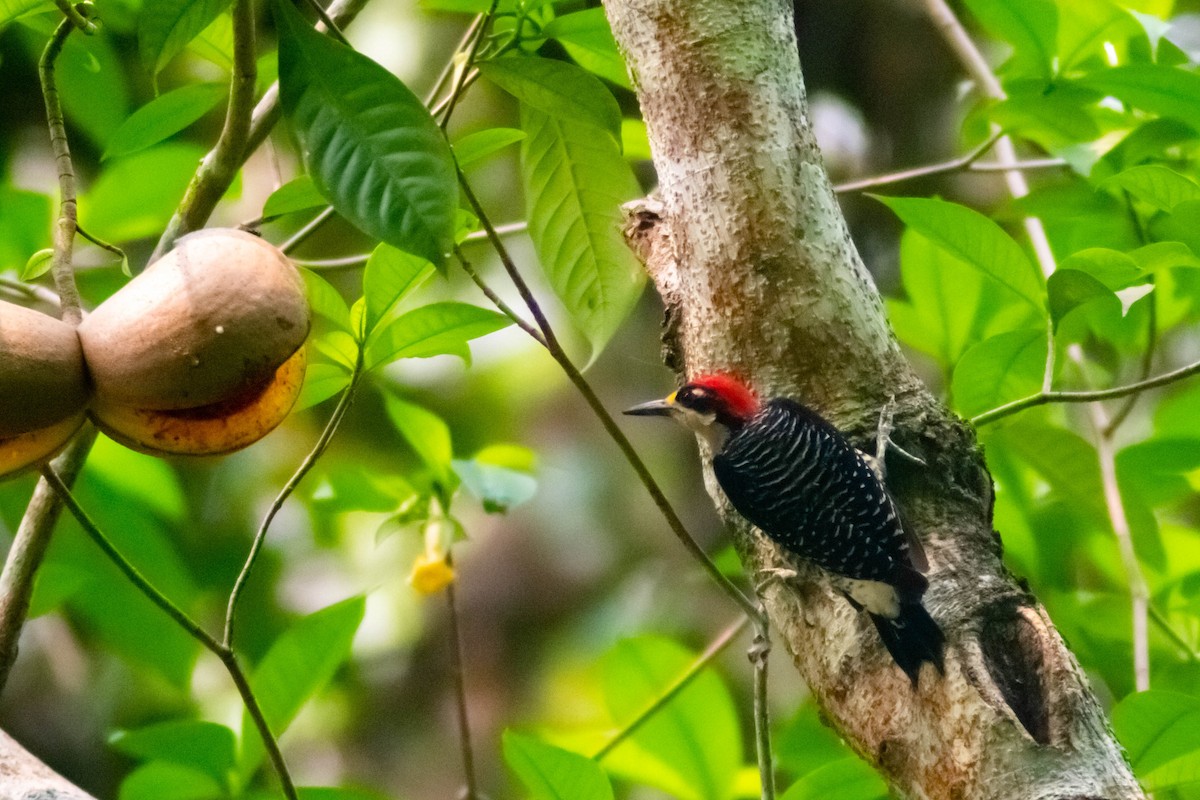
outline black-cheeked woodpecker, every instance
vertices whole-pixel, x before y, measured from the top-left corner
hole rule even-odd
[[[761,402],[741,381],[726,375],[698,376],[669,397],[630,408],[626,414],[671,416],[709,441],[712,450],[714,475],[735,510],[788,552],[824,568],[837,588],[857,610],[866,610],[895,661],[916,686],[921,666],[926,661],[943,670],[944,635],[921,602],[928,583],[919,568],[925,565],[918,541],[906,533],[896,506],[876,468],[834,426],[808,407],[784,397]]]

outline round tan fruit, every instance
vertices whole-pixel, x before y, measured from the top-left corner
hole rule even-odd
[[[133,449],[153,455],[175,454],[186,455],[217,455],[232,452],[254,443],[275,428],[289,413],[302,388],[306,362],[306,351],[301,347],[276,370],[268,380],[233,397],[216,403],[189,409],[139,409],[115,402],[98,393],[91,408],[91,414],[98,427],[115,440]]]
[[[49,426],[8,437],[0,437],[0,478],[5,478],[27,467],[43,463],[53,457],[67,443],[82,424],[86,417],[81,410],[71,416]]]
[[[78,334],[100,407],[108,409],[170,410],[197,409],[261,390],[281,365],[303,344],[310,325],[302,277],[281,251],[255,235],[232,229],[210,229],[183,236],[173,249],[103,303],[79,325]]]
[[[51,426],[66,419],[77,417],[87,403],[90,389],[78,338],[72,326],[35,310],[0,301],[0,440]]]

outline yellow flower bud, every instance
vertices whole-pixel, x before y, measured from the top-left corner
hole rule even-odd
[[[419,593],[427,596],[440,592],[454,580],[455,576],[453,567],[446,562],[445,556],[423,553],[415,559],[412,571],[409,577],[409,584]]]

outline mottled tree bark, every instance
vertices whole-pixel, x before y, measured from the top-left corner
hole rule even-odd
[[[627,233],[666,303],[666,362],[683,376],[723,370],[746,378],[762,396],[789,395],[819,410],[870,452],[881,406],[896,397],[896,443],[925,460],[927,467],[889,458],[889,484],[909,525],[923,541],[931,565],[927,605],[949,638],[945,676],[926,666],[916,692],[883,649],[867,617],[856,614],[814,569],[802,566],[798,585],[771,584],[763,598],[776,633],[836,730],[905,798],[1043,798],[1142,798],[1140,791],[1081,670],[1041,606],[1001,565],[1001,541],[992,526],[992,482],[972,430],[929,393],[905,362],[886,321],[877,291],[849,237],[808,121],[790,2],[782,0],[604,0],[617,40],[627,56],[648,128],[660,185],[656,198],[631,212]],[[707,487],[734,534],[749,573],[781,563],[778,550],[733,513],[707,469]]]
[[[4,732],[0,730],[0,800],[94,800],[91,796],[76,787],[52,771]]]

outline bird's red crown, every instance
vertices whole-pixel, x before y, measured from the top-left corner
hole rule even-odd
[[[707,389],[720,399],[731,416],[740,419],[747,419],[759,410],[760,401],[753,391],[741,381],[728,374],[715,373],[696,376],[689,381],[689,385]]]

